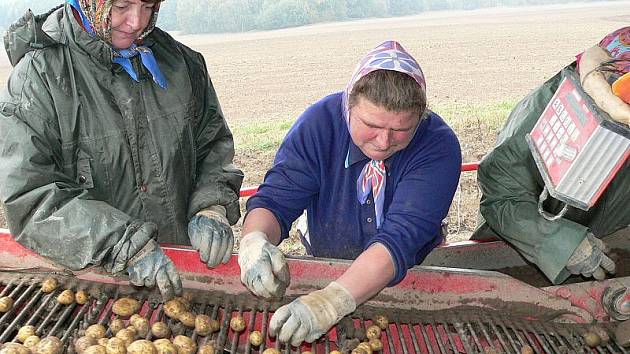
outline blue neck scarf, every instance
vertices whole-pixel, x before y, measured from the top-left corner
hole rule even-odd
[[[166,89],[167,87],[167,83],[166,79],[162,73],[152,51],[149,47],[132,44],[128,49],[117,49],[112,47],[114,55],[113,62],[119,64],[128,73],[131,78],[137,82],[139,82],[138,74],[131,63],[131,59],[139,54],[143,65],[151,74],[154,80],[161,88]],[[86,16],[77,0],[67,0],[67,1],[79,15],[84,29],[93,37],[97,37],[95,30]]]

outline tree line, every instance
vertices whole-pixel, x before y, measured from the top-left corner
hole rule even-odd
[[[317,23],[379,17],[390,17],[412,15],[427,11],[448,10],[469,10],[486,7],[535,5],[576,2],[589,2],[598,0],[164,0],[160,14],[158,25],[165,30],[195,33],[237,32],[285,28]],[[61,0],[0,0],[0,28],[5,29],[25,12],[28,7],[36,13],[42,13],[61,3]]]

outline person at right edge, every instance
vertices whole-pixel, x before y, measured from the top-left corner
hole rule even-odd
[[[498,236],[512,245],[524,258],[538,266],[553,284],[563,283],[571,274],[600,280],[615,272],[615,263],[609,256],[609,248],[600,238],[630,225],[630,177],[629,160],[626,160],[596,204],[586,211],[571,206],[563,217],[551,221],[540,215],[537,206],[540,195],[545,185],[525,138],[534,126],[564,77],[571,72],[578,74],[584,90],[601,109],[622,125],[630,124],[630,106],[618,86],[630,87],[623,79],[630,69],[630,27],[625,27],[608,35],[599,43],[578,56],[577,61],[569,65],[527,96],[516,105],[499,135],[495,148],[482,160],[478,172],[478,182],[483,194],[480,204],[480,213],[483,219],[471,239],[480,239],[490,236]],[[563,203],[549,196],[543,207],[551,213],[560,211]]]

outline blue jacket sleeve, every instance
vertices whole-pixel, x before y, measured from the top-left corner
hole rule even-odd
[[[272,212],[280,224],[281,232],[281,241],[287,237],[292,224],[303,212],[318,192],[320,183],[319,177],[320,159],[320,152],[314,147],[319,146],[319,132],[313,125],[315,120],[310,118],[314,115],[319,114],[317,106],[312,106],[301,115],[288,133],[276,154],[273,166],[266,174],[264,182],[259,188],[257,193],[247,201],[247,212],[256,208],[263,208]]]
[[[381,243],[388,249],[394,262],[395,270],[395,276],[389,286],[397,285],[405,276],[408,269],[421,262],[431,250],[442,241],[440,233],[441,221],[446,217],[459,181],[461,162],[461,152],[458,140],[450,128],[445,125],[439,133],[430,137],[431,142],[427,143],[424,149],[411,158],[405,172],[396,184],[392,202],[386,212],[382,227],[369,244]]]

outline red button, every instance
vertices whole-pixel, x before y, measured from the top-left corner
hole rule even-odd
[[[147,186],[145,185],[141,185],[139,188],[140,191],[144,193],[147,192]]]

